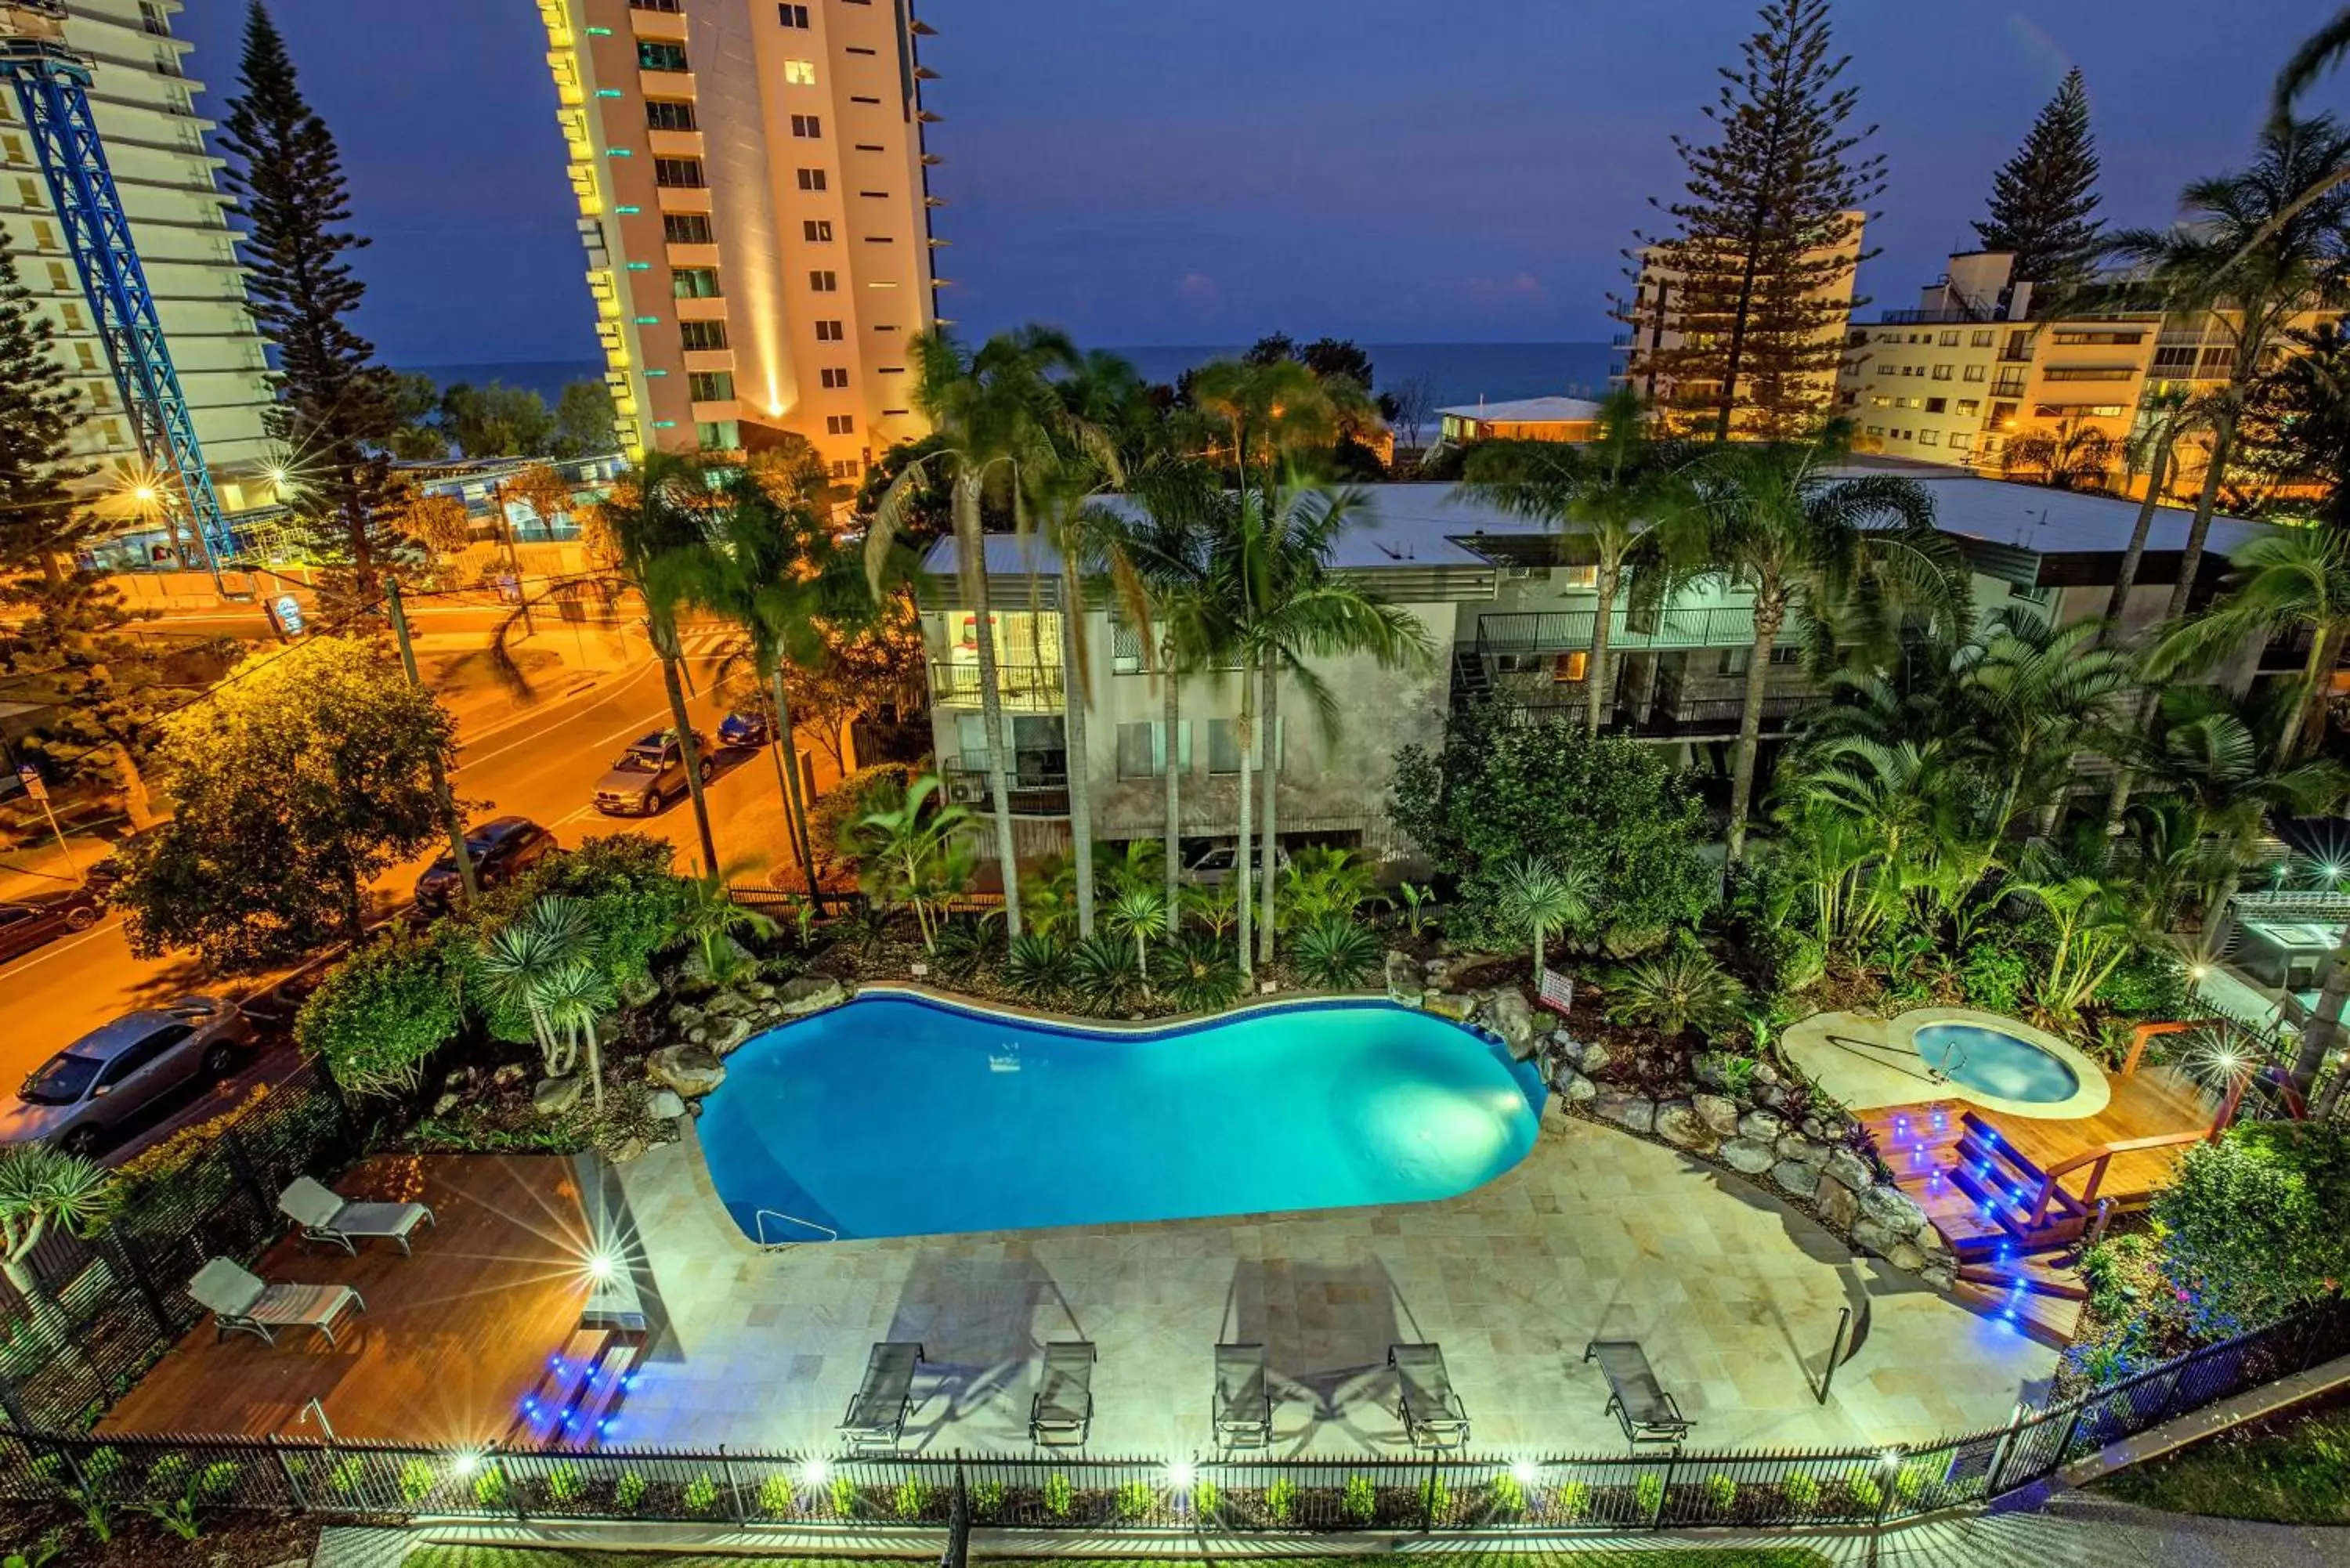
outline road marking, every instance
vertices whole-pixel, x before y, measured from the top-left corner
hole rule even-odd
[[[109,917],[106,920],[62,942],[53,942],[0,970],[0,977],[18,974],[50,958],[58,956],[86,943],[100,935],[120,928],[119,917]]]
[[[541,729],[513,742],[476,754],[468,747],[460,749],[460,768],[477,768],[481,763],[543,739],[544,728],[543,724]],[[658,665],[649,665],[611,687],[598,686],[554,701],[560,703],[579,696],[619,697]],[[544,710],[517,716],[513,722],[517,723],[529,719],[545,719]],[[593,743],[601,746],[608,742],[599,741]]]

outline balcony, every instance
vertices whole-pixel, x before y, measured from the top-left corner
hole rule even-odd
[[[1631,703],[1619,703],[1607,718],[1605,732],[1647,740],[1717,740],[1735,738],[1744,711],[1742,698],[1686,700],[1677,703],[1661,701],[1641,712]],[[1763,739],[1780,737],[1788,733],[1794,718],[1827,703],[1825,694],[1787,693],[1766,696],[1762,705],[1760,734]],[[1529,719],[1538,722],[1581,722],[1586,711],[1585,700],[1578,694],[1521,703]]]
[[[1063,711],[1065,691],[1061,669],[1057,665],[1008,664],[999,664],[997,687],[1002,706],[1005,711],[1036,713]],[[943,706],[977,709],[981,704],[982,683],[976,663],[930,661],[930,691],[933,702]]]
[[[1610,647],[1617,652],[1750,645],[1754,639],[1752,607],[1732,606],[1667,610],[1638,615],[1619,607],[1611,618]],[[1482,616],[1477,628],[1477,651],[1483,656],[1562,652],[1591,649],[1597,614],[1595,610],[1507,613]],[[1780,635],[1783,640],[1794,637],[1799,629],[1792,618]]]
[[[1070,813],[1066,774],[1031,766],[1029,758],[1017,755],[1008,784],[1009,810],[1014,816],[1066,817]],[[994,801],[986,768],[953,763],[943,765],[941,771],[949,801],[980,812],[993,812]]]

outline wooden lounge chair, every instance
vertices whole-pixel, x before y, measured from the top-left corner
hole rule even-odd
[[[1412,1447],[1425,1449],[1450,1449],[1466,1444],[1470,1434],[1470,1423],[1462,1404],[1451,1387],[1440,1345],[1432,1344],[1391,1344],[1388,1361],[1399,1376],[1399,1410]]]
[[[1033,1399],[1030,1424],[1031,1440],[1038,1446],[1082,1446],[1088,1435],[1093,1404],[1089,1381],[1096,1359],[1096,1348],[1090,1341],[1053,1342],[1045,1345],[1044,1368],[1037,1393]]]
[[[926,1352],[920,1342],[878,1342],[871,1346],[862,1383],[849,1404],[839,1428],[855,1447],[893,1447],[898,1443],[913,1404],[911,1390],[913,1377]]]
[[[298,1179],[281,1193],[277,1207],[300,1226],[303,1239],[334,1242],[354,1256],[358,1240],[380,1238],[396,1241],[404,1254],[411,1254],[411,1235],[418,1226],[436,1224],[432,1209],[419,1202],[351,1202],[307,1177]]]
[[[1693,1425],[1681,1415],[1672,1396],[1661,1387],[1640,1345],[1635,1341],[1594,1341],[1587,1343],[1584,1361],[1596,1361],[1612,1391],[1606,1411],[1617,1417],[1628,1442],[1637,1449],[1642,1443],[1663,1443],[1677,1450]]]
[[[364,1314],[366,1304],[356,1291],[345,1285],[268,1284],[229,1260],[215,1258],[209,1260],[187,1285],[191,1297],[215,1314],[216,1342],[231,1332],[251,1333],[274,1347],[274,1328],[308,1327],[320,1334],[331,1347],[337,1344],[332,1327],[346,1307]]]
[[[1213,1426],[1217,1441],[1225,1448],[1259,1448],[1270,1445],[1272,1435],[1272,1403],[1268,1389],[1265,1349],[1262,1344],[1222,1344],[1215,1346],[1215,1376]]]

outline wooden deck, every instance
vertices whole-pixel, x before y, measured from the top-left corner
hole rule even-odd
[[[307,1331],[281,1332],[275,1349],[244,1334],[217,1343],[209,1318],[172,1350],[99,1425],[101,1433],[195,1432],[317,1436],[315,1426],[296,1424],[308,1400],[319,1399],[336,1433],[346,1438],[474,1443],[504,1438],[554,1355],[571,1343],[588,1294],[586,1223],[571,1162],[559,1157],[465,1157],[393,1158],[371,1162],[336,1185],[348,1197],[420,1199],[435,1210],[436,1227],[417,1231],[412,1259],[390,1244],[361,1242],[359,1257],[288,1237],[273,1247],[257,1271],[267,1281],[351,1284],[368,1303],[366,1314],[345,1319],[336,1349]]]

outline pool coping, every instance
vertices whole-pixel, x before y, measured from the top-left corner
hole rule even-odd
[[[1951,1077],[1941,1080],[1939,1097],[1961,1099],[1992,1112],[2039,1119],[2064,1120],[2085,1118],[2101,1113],[2110,1105],[2112,1090],[2106,1070],[2068,1041],[2022,1021],[1974,1008],[1941,1006],[1916,1009],[1899,1014],[1884,1024],[1887,1047],[1923,1059],[1915,1039],[1920,1029],[1944,1023],[1964,1024],[2010,1035],[2056,1058],[2074,1075],[2075,1094],[2061,1101],[2024,1101],[1987,1094]]]

